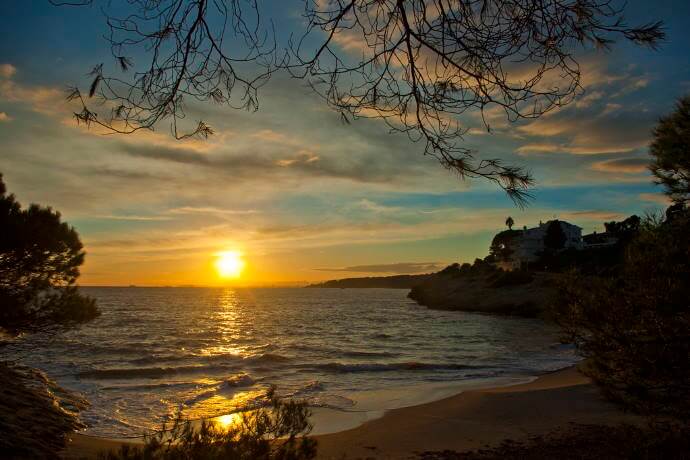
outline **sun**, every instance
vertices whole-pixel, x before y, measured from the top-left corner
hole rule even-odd
[[[242,258],[242,254],[237,251],[225,251],[217,254],[217,258],[215,265],[218,275],[222,278],[238,278],[241,274],[245,264]]]

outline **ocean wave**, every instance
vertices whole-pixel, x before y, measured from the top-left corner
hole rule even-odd
[[[229,378],[222,382],[221,388],[235,388],[251,386],[257,382],[248,374],[244,373],[240,373]]]
[[[220,394],[227,396],[236,392],[241,388],[246,387],[250,387],[256,383],[254,379],[249,375],[245,373],[239,373],[228,378],[212,389],[204,391],[185,401],[185,405],[190,406],[198,403],[199,402]]]
[[[118,391],[135,392],[145,390],[151,390],[177,388],[191,388],[200,386],[199,382],[194,381],[190,382],[162,382],[138,384],[113,385],[101,387],[100,391]]]
[[[312,381],[308,382],[303,386],[291,393],[286,395],[290,397],[298,397],[307,394],[320,391],[324,389],[323,383],[317,380]]]
[[[342,352],[342,356],[347,357],[351,357],[355,358],[360,357],[365,358],[369,357],[374,358],[382,358],[399,356],[399,353],[383,352],[353,351],[346,351]]]
[[[275,363],[286,362],[291,360],[291,358],[283,355],[271,353],[266,353],[259,355],[246,358],[244,360],[250,362],[260,364],[271,363]]]
[[[307,398],[306,402],[311,407],[317,407],[335,409],[348,409],[353,407],[357,404],[354,400],[340,395],[329,394],[327,395],[321,395]]]
[[[411,362],[389,363],[343,363],[335,362],[314,364],[305,366],[310,369],[339,373],[376,372],[407,371],[428,370],[460,370],[476,368],[476,366],[455,364],[441,364],[417,362],[413,361]]]
[[[153,364],[163,362],[178,362],[189,359],[189,355],[150,355],[140,358],[134,359],[127,361],[131,364],[136,365],[140,365]]]
[[[376,334],[371,334],[370,337],[376,339],[388,339],[393,337],[392,335],[384,333],[374,333]]]
[[[91,379],[129,379],[144,378],[153,379],[178,374],[211,374],[226,371],[234,366],[225,366],[215,365],[213,366],[188,366],[166,367],[121,368],[105,369],[94,369],[78,373],[76,377]]]

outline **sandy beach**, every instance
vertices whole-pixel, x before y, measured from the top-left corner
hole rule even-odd
[[[541,376],[532,382],[511,386],[467,391],[454,396],[426,404],[391,410],[378,419],[369,421],[356,428],[336,433],[318,436],[319,458],[325,459],[362,458],[392,459],[409,457],[419,452],[449,450],[462,451],[498,445],[505,439],[521,440],[534,435],[545,434],[559,428],[566,428],[573,423],[598,424],[613,424],[625,421],[635,421],[634,417],[623,413],[602,399],[594,385],[572,367]],[[123,442],[74,434],[65,455],[65,459],[94,458],[98,451],[116,448]]]

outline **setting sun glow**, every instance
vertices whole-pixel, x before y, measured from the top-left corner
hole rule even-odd
[[[238,278],[241,274],[245,264],[242,258],[242,254],[237,251],[225,251],[217,254],[217,258],[215,265],[218,275],[222,278]]]

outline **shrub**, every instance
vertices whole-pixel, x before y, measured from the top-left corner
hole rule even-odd
[[[515,270],[506,272],[502,271],[497,274],[491,282],[489,286],[492,288],[499,288],[509,286],[514,286],[528,284],[534,280],[534,276],[532,272],[525,270]]]
[[[565,277],[561,287],[563,300],[555,306],[554,317],[563,329],[567,340],[574,342],[580,353],[589,359],[583,371],[598,384],[606,396],[628,409],[651,416],[668,415],[687,421],[690,410],[690,299],[689,291],[690,271],[690,213],[686,210],[684,214],[662,222],[648,217],[626,249],[623,263],[619,271],[606,278],[572,273]]]
[[[316,455],[316,441],[308,436],[312,428],[309,420],[310,412],[303,401],[285,401],[275,395],[274,388],[268,394],[271,404],[269,408],[263,408],[240,414],[238,421],[227,428],[220,427],[217,423],[203,421],[197,430],[190,421],[176,419],[170,429],[164,425],[161,430],[152,435],[146,437],[143,447],[122,446],[119,451],[99,454],[100,460],[249,460],[304,460],[313,459]]]

